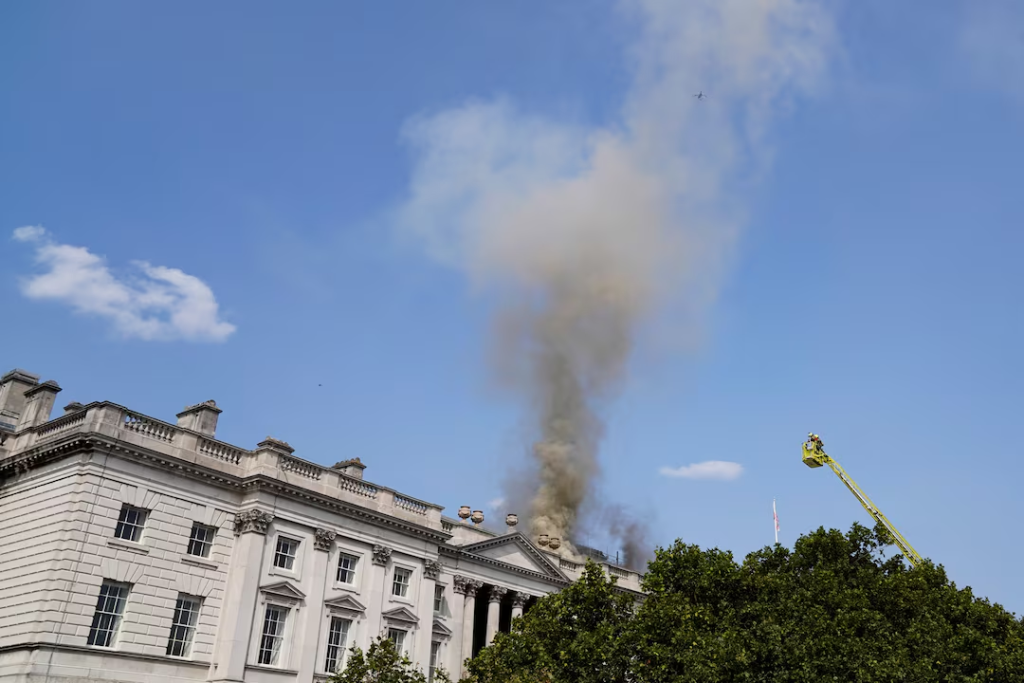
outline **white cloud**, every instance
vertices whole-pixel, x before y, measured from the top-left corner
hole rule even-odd
[[[488,502],[488,508],[492,511],[499,511],[500,508],[505,505],[505,499],[500,497],[492,500]]]
[[[42,226],[26,226],[14,230],[14,240],[35,244],[35,261],[48,271],[23,279],[22,292],[30,299],[60,301],[80,313],[107,318],[123,337],[157,340],[223,341],[235,331],[235,326],[220,319],[216,300],[212,291],[203,281],[180,270],[138,261],[131,263],[137,274],[119,279],[107,267],[103,258],[85,248],[54,242]]]
[[[1024,101],[1024,79],[1020,76],[1024,69],[1024,33],[1021,29],[1024,24],[1024,5],[1017,0],[990,0],[986,2],[970,2],[965,7],[967,13],[961,29],[960,46],[975,77],[986,86],[1005,92]]]
[[[743,471],[743,467],[738,463],[726,461],[706,461],[676,468],[663,467],[659,470],[660,474],[668,477],[694,479],[717,480],[733,480],[739,477]]]

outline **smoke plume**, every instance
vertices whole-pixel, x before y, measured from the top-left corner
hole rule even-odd
[[[529,510],[524,512],[532,533],[559,537],[567,555],[594,488],[607,408],[621,388],[642,328],[664,311],[697,313],[712,300],[742,214],[743,187],[763,170],[768,155],[767,132],[774,114],[819,80],[832,38],[828,17],[819,4],[802,0],[631,0],[623,3],[629,19],[636,22],[638,39],[627,56],[633,77],[617,119],[598,129],[521,113],[509,100],[478,101],[413,119],[404,132],[416,155],[409,196],[400,213],[401,225],[421,237],[432,256],[467,273],[474,285],[489,289],[496,302],[493,366],[502,382],[525,400],[534,429]],[[606,530],[631,543],[644,536],[634,521],[621,520]],[[641,548],[630,548],[632,557],[643,556]]]

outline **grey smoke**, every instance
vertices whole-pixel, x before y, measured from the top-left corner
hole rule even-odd
[[[827,16],[818,3],[795,0],[632,0],[622,3],[628,15],[638,20],[639,38],[628,56],[635,75],[617,120],[602,128],[587,128],[524,114],[507,100],[476,101],[412,120],[403,132],[416,153],[409,198],[400,210],[399,223],[422,239],[432,256],[466,273],[474,285],[495,299],[494,370],[504,385],[524,399],[532,426],[531,467],[523,468],[532,498],[524,515],[532,533],[561,537],[567,556],[584,512],[602,508],[591,500],[599,470],[599,454],[608,408],[621,390],[641,333],[665,311],[686,312],[685,325],[697,325],[701,309],[712,302],[741,217],[743,182],[759,172],[768,156],[766,133],[773,115],[796,92],[809,90],[819,78],[833,36]],[[628,557],[641,558],[642,525],[623,518],[605,528],[629,545]],[[511,502],[524,487],[521,481],[506,493]],[[691,97],[700,88],[712,96],[704,102]]]

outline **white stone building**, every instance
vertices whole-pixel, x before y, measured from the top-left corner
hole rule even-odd
[[[501,535],[443,515],[441,507],[364,480],[362,463],[352,459],[327,468],[297,457],[287,443],[268,437],[252,451],[215,440],[220,409],[211,401],[188,407],[171,424],[108,402],[67,405],[62,416],[50,419],[59,385],[17,369],[0,377],[0,683],[237,681],[260,683],[307,683],[325,680],[353,644],[365,648],[377,634],[389,634],[425,672],[438,665],[453,673],[536,598],[566,586],[582,569],[512,529]],[[623,590],[639,590],[638,574],[604,562]]]

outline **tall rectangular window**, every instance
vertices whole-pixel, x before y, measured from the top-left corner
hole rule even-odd
[[[444,595],[445,587],[441,584],[435,584],[434,595],[433,611],[439,614],[444,612]]]
[[[145,510],[128,505],[124,505],[120,512],[115,532],[115,537],[121,539],[134,542],[138,542],[141,537],[146,518],[146,510]]]
[[[407,631],[395,628],[388,628],[388,637],[393,643],[396,651],[400,654],[405,654],[405,643]]]
[[[101,586],[99,597],[90,630],[87,643],[91,646],[106,647],[111,647],[115,638],[124,610],[127,597],[130,590],[130,585],[111,581],[104,581]]]
[[[351,624],[350,620],[339,617],[332,617],[328,636],[327,651],[325,666],[325,672],[332,673],[337,672],[342,663],[347,641],[349,631]]]
[[[408,595],[411,582],[412,571],[407,569],[396,567],[394,571],[392,591],[393,595],[401,597],[407,597]]]
[[[438,666],[438,662],[441,643],[435,641],[431,643],[431,645],[428,674],[428,683],[433,683],[435,671]]]
[[[189,555],[201,557],[209,557],[210,552],[216,532],[215,528],[206,526],[198,523],[194,523],[192,528],[187,551]]]
[[[201,599],[179,593],[175,608],[166,654],[171,656],[184,657],[189,656],[201,603]]]
[[[357,557],[343,553],[339,554],[339,560],[337,574],[337,582],[345,584],[354,584],[355,580],[355,574],[358,561]]]
[[[269,605],[266,608],[258,656],[258,663],[262,665],[276,666],[279,662],[288,610],[282,607]]]
[[[274,566],[288,570],[293,570],[300,541],[279,536],[277,541],[274,559]]]

